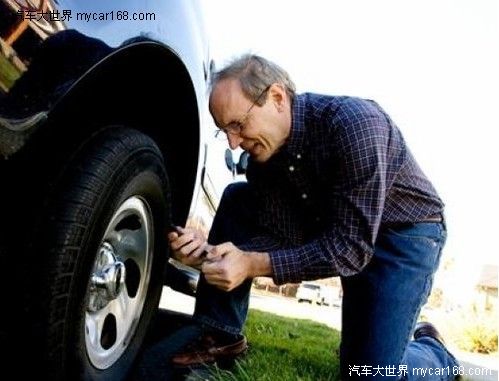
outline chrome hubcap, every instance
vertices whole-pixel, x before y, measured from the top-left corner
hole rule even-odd
[[[153,237],[152,215],[146,202],[141,198],[133,196],[123,202],[111,219],[98,249],[87,289],[85,320],[85,340],[88,357],[93,366],[99,369],[106,369],[113,365],[121,356],[129,345],[141,316],[148,288],[152,263]]]
[[[90,290],[90,297],[88,311],[95,312],[101,310],[113,300],[116,299],[122,290],[125,282],[126,266],[116,256],[113,248],[110,243],[104,242],[99,250],[98,257],[91,279]]]

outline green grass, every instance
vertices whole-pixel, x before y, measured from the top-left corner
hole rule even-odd
[[[304,381],[339,380],[339,345],[340,339],[339,332],[324,325],[307,320],[290,319],[267,313],[251,310],[245,330],[249,343],[249,350],[246,356],[237,362],[235,366],[229,371],[213,368],[211,380],[240,380],[285,381],[297,380]]]

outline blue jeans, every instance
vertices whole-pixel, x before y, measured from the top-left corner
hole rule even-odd
[[[372,259],[362,272],[354,276],[342,278],[343,293],[342,312],[342,326],[340,356],[341,379],[367,379],[442,380],[453,379],[452,370],[458,364],[454,357],[437,341],[428,337],[410,340],[418,315],[430,292],[433,276],[438,266],[446,235],[445,225],[441,223],[418,223],[404,228],[380,230]],[[231,292],[224,292],[208,284],[201,275],[196,301],[195,318],[203,324],[234,334],[240,334],[247,316],[251,279]],[[258,234],[254,218],[251,190],[247,183],[230,184],[224,193],[210,232],[209,242],[213,244],[230,241],[237,245]],[[431,373],[443,373],[443,376],[428,375],[431,367]],[[423,377],[419,368],[426,369]]]

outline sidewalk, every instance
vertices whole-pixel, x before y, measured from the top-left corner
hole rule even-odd
[[[475,353],[464,352],[454,348],[449,348],[459,361],[462,366],[463,365],[468,376],[464,377],[468,380],[477,381],[498,381],[498,368],[499,358],[497,354],[491,355],[487,355]]]

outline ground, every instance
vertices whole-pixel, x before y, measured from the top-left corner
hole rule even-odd
[[[139,364],[132,379],[136,381],[141,380],[170,379],[181,378],[181,374],[175,372],[167,366],[165,360],[175,348],[183,344],[193,334],[187,330],[176,331],[187,324],[194,310],[194,298],[176,292],[165,286],[161,299],[159,315],[154,327],[154,333],[143,358]],[[298,303],[296,299],[278,296],[255,290],[252,294],[250,301],[250,308],[272,313],[283,316],[301,319],[308,319],[322,323],[337,330],[341,330],[341,306],[321,306],[304,303]],[[468,353],[460,351],[455,348],[449,348],[458,358],[469,374],[471,369],[475,373],[484,373],[484,368],[491,369],[491,375],[485,376],[479,375],[466,377],[466,380],[477,381],[487,381],[498,380],[498,369],[499,365],[497,355],[489,356]],[[167,337],[169,340],[161,340]]]

